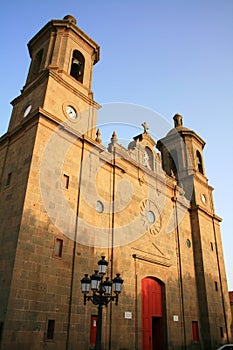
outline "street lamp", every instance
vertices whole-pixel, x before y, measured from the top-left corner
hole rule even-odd
[[[81,288],[84,295],[84,305],[86,305],[86,301],[91,301],[93,304],[98,306],[98,317],[96,339],[96,343],[95,350],[101,350],[101,345],[102,323],[102,308],[104,304],[107,308],[108,303],[115,300],[115,305],[118,305],[118,297],[121,291],[122,287],[123,281],[119,273],[111,282],[107,276],[105,281],[103,281],[103,278],[106,273],[108,263],[105,259],[105,256],[102,256],[100,261],[98,261],[99,271],[95,269],[94,275],[93,273],[89,279],[88,274],[85,274],[81,281]],[[113,290],[116,295],[112,295],[112,284],[113,286]],[[93,295],[88,295],[91,289]]]

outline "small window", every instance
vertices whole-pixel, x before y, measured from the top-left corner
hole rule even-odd
[[[69,187],[69,176],[65,174],[64,175],[64,185],[63,185],[65,189],[68,189]]]
[[[63,240],[58,238],[57,238],[55,242],[54,256],[55,255],[57,257],[62,257],[62,256]]]
[[[11,182],[12,174],[11,172],[9,173],[8,174],[6,182],[6,186],[9,186]]]
[[[81,52],[77,50],[74,50],[72,60],[70,75],[75,78],[75,79],[81,83],[83,83],[84,70],[85,60],[85,59]]]
[[[215,290],[218,291],[218,282],[216,281],[214,282],[215,286]]]
[[[3,321],[0,321],[0,342],[1,340],[3,329]]]
[[[54,334],[55,324],[55,320],[48,320],[47,336],[47,339],[50,340],[54,339]]]
[[[193,341],[195,342],[199,342],[199,337],[198,326],[198,322],[196,321],[192,321],[192,329]]]
[[[204,174],[203,169],[202,157],[199,151],[196,151],[197,163],[198,171],[202,174]]]
[[[186,241],[186,246],[189,248],[191,248],[191,242],[188,238]]]
[[[212,251],[214,251],[214,247],[213,242],[210,242],[210,246]]]
[[[220,335],[222,339],[224,336],[223,327],[220,327]]]
[[[147,212],[147,219],[150,224],[153,224],[155,221],[155,216],[154,212],[150,210],[150,211]]]

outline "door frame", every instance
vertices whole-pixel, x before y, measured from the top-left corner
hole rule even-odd
[[[141,334],[142,338],[142,350],[153,350],[153,336],[152,332],[153,332],[152,328],[153,326],[152,321],[153,323],[153,317],[161,318],[162,323],[163,335],[162,344],[163,342],[163,349],[167,349],[167,325],[166,308],[165,289],[165,285],[162,281],[155,277],[151,276],[145,276],[145,277],[141,279],[141,312],[142,318],[141,316],[142,328]],[[144,307],[144,300],[143,300],[145,293],[145,291],[143,291],[144,285],[142,284],[146,282],[146,280],[148,280],[153,283],[152,281],[154,281],[156,285],[160,287],[161,299],[161,308],[160,313],[156,314],[149,314],[150,319],[147,319],[149,329],[150,335],[149,334],[150,340],[147,345],[147,343],[144,339],[145,335],[143,332],[145,332],[145,327],[144,327],[146,320],[145,322]]]

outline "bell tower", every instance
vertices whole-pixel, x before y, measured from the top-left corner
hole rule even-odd
[[[193,131],[183,126],[183,119],[180,114],[176,114],[173,118],[174,122],[174,128],[168,132],[167,136],[162,139],[158,142],[157,146],[161,152],[163,167],[167,174],[175,177],[179,185],[181,185],[185,190],[187,198],[192,199],[192,203],[203,204],[204,197],[208,198],[208,202],[211,209],[213,205],[213,201],[211,196],[211,192],[213,189],[206,190],[208,187],[208,180],[205,174],[203,158],[202,154],[205,144],[204,140],[197,134]],[[198,186],[193,185],[198,183]]]
[[[0,341],[4,348],[28,348],[41,341],[31,339],[31,332],[23,332],[24,345],[18,346],[20,340],[15,338],[12,345],[7,343],[12,333],[10,324],[19,309],[16,303],[20,303],[23,310],[26,297],[18,301],[18,289],[26,287],[28,293],[32,293],[31,309],[26,317],[19,311],[20,334],[25,328],[25,324],[30,323],[29,318],[35,304],[41,303],[44,296],[40,299],[31,289],[38,290],[40,287],[32,287],[32,279],[29,284],[21,277],[28,275],[30,267],[34,266],[35,282],[41,285],[42,279],[49,282],[55,274],[65,280],[67,275],[71,276],[72,264],[74,257],[74,243],[75,221],[70,219],[66,227],[71,227],[72,237],[64,234],[54,225],[51,216],[47,214],[41,188],[46,185],[46,191],[55,194],[55,189],[70,203],[67,207],[71,214],[75,213],[78,200],[77,177],[80,170],[84,141],[89,145],[95,145],[96,112],[99,106],[93,99],[92,86],[92,72],[94,64],[99,60],[99,46],[85,33],[77,27],[75,17],[65,16],[63,20],[51,20],[31,39],[28,45],[31,61],[26,83],[19,96],[12,101],[13,109],[7,133],[0,137],[0,285],[5,287],[0,289],[0,333],[2,333]],[[60,286],[53,292],[53,283],[43,289],[47,291],[48,303],[45,310],[49,310],[52,293],[57,304],[64,297],[62,316],[65,320],[65,327],[69,327],[71,315],[70,303],[72,290],[72,278],[61,283],[67,290],[60,293]],[[51,154],[47,154],[46,161],[52,171],[41,181],[41,171],[46,148],[58,129],[60,132],[59,139]],[[67,270],[57,257],[56,242],[66,249]],[[47,322],[45,319],[38,327],[38,333],[43,334]],[[65,348],[64,343],[69,341],[68,331],[61,341],[61,348]],[[61,200],[53,198],[55,214]],[[52,313],[49,319],[55,320]],[[43,268],[43,278],[40,277]]]
[[[214,344],[211,343],[217,328],[226,334],[226,338],[229,342],[229,330],[230,321],[227,317],[226,306],[228,302],[225,296],[228,296],[228,292],[220,234],[220,225],[221,219],[215,213],[212,194],[213,188],[208,183],[205,171],[203,157],[203,151],[205,143],[201,137],[193,131],[183,126],[182,116],[177,113],[174,117],[174,128],[162,139],[158,141],[157,148],[161,151],[163,168],[168,175],[176,179],[178,186],[183,187],[186,198],[190,201],[190,216],[193,252],[195,268],[196,280],[202,336],[206,349],[213,348]]]
[[[72,16],[68,15],[62,20],[53,20],[46,24],[28,43],[28,47],[31,59],[31,63],[25,86],[21,91],[21,95],[12,101],[13,109],[12,115],[9,127],[9,131],[23,123],[25,118],[30,118],[36,115],[38,112],[57,123],[65,122],[67,118],[70,120],[82,120],[79,124],[81,134],[87,134],[90,138],[95,138],[96,110],[99,106],[93,99],[92,86],[92,73],[93,65],[98,62],[100,49],[96,43],[76,25],[76,19]]]

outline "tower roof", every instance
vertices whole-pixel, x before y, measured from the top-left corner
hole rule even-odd
[[[98,44],[84,32],[76,25],[77,22],[75,18],[71,15],[67,15],[61,20],[55,19],[48,22],[29,42],[28,45],[30,56],[31,54],[31,47],[44,36],[47,32],[55,31],[59,28],[66,28],[71,30],[90,46],[94,48],[95,54],[94,64],[98,62],[100,58],[100,48]]]
[[[167,134],[165,138],[170,137],[171,137],[177,134],[177,132],[183,135],[187,135],[189,134],[198,139],[202,146],[203,148],[205,145],[205,141],[196,133],[192,130],[188,128],[183,126],[183,118],[181,114],[176,113],[173,118],[174,122],[174,128],[170,130]]]

